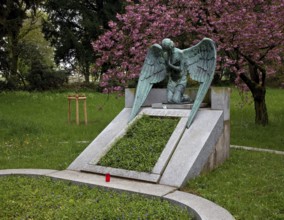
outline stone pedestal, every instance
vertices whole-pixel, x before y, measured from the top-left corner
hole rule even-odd
[[[209,104],[204,108],[200,108],[191,126],[187,130],[185,126],[191,110],[187,108],[172,109],[164,108],[152,108],[152,103],[166,103],[166,89],[152,89],[138,115],[146,114],[147,115],[163,117],[179,117],[180,121],[165,147],[154,167],[151,172],[147,173],[108,167],[97,166],[98,162],[111,148],[113,143],[119,138],[124,135],[129,126],[128,122],[135,95],[135,90],[127,89],[125,93],[125,107],[121,112],[96,138],[76,159],[68,168],[70,170],[77,170],[94,173],[104,174],[109,173],[114,176],[162,184],[179,188],[185,185],[187,181],[197,176],[203,172],[212,170],[222,163],[229,157],[230,135],[230,89],[224,88],[212,87],[208,93],[204,101]],[[194,99],[196,95],[196,90],[189,89],[185,93]]]
[[[214,151],[209,157],[208,160],[203,169],[203,172],[207,172],[212,170],[217,167],[221,164],[229,157],[230,141],[230,98],[231,90],[230,88],[218,87],[211,87],[211,109],[214,110],[222,110],[223,112],[224,117],[223,122],[223,131],[216,144]]]

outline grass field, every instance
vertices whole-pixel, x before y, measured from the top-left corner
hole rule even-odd
[[[75,103],[72,103],[72,121],[69,125],[67,115],[68,110],[67,93],[44,93],[10,92],[0,94],[0,169],[15,168],[38,168],[65,169],[121,110],[124,104],[124,97],[94,93],[87,93],[88,125],[84,125],[82,104],[80,111],[82,123],[78,126],[75,122]],[[114,192],[75,186],[58,181],[54,182],[47,178],[38,178],[16,177],[0,177],[0,219],[7,219],[133,219],[146,218],[151,219],[165,219],[165,215],[171,219],[186,219],[191,218],[186,210],[159,199],[152,199],[130,194],[119,194]]]
[[[255,125],[254,120],[255,115],[254,111],[254,107],[252,99],[249,93],[241,99],[241,97],[236,89],[234,89],[231,95],[231,144],[238,145],[249,146],[261,148],[266,148],[271,149],[280,150],[284,151],[284,131],[283,133],[284,125],[284,90],[278,89],[268,89],[266,97],[267,106],[269,117],[269,125],[264,127],[259,125]],[[245,99],[245,102],[241,101]]]
[[[173,219],[171,220],[179,219],[184,220],[192,219],[185,208],[172,204],[165,200],[151,198],[129,193],[119,193],[112,190],[108,190],[96,187],[92,188],[71,184],[65,181],[55,181],[50,178],[44,177],[37,178],[13,176],[0,177],[0,220],[17,219],[40,219],[45,220],[60,219],[82,219],[86,220],[97,219],[101,220],[116,219]]]
[[[88,117],[88,126],[83,125],[83,115],[81,115],[82,123],[77,127],[74,116],[71,125],[67,121],[67,93],[42,93],[10,92],[0,94],[0,169],[11,168],[38,168],[65,169],[79,154],[124,107],[124,98],[113,95],[109,96],[96,93],[87,93]],[[240,150],[231,150],[230,159],[213,172],[206,174],[191,181],[183,190],[196,193],[217,203],[227,209],[238,219],[284,219],[284,193],[283,189],[284,177],[284,156],[265,153],[259,153]],[[284,151],[284,137],[283,133],[284,123],[284,90],[276,89],[268,89],[266,98],[269,116],[269,125],[264,127],[255,125],[253,104],[249,98],[247,104],[243,104],[237,91],[233,89],[231,96],[231,144],[267,148]]]
[[[284,190],[283,186],[284,180],[284,171],[283,167],[284,163],[284,156],[267,153],[238,150],[231,150],[229,159],[221,166],[212,172],[203,175],[188,183],[188,185],[181,190],[197,194],[214,202],[227,209],[238,220],[269,220],[284,219]]]
[[[189,182],[187,186],[183,188],[184,191],[194,193],[213,201],[230,211],[237,220],[256,220],[269,219],[274,220],[279,219],[284,219],[284,190],[283,186],[284,180],[284,156],[275,154],[231,149],[230,154],[230,158],[221,166],[212,172],[203,175]],[[231,96],[231,144],[237,145],[250,146],[260,148],[265,148],[284,151],[284,90],[274,89],[268,89],[266,98],[269,117],[269,125],[264,126],[255,125],[254,120],[254,108],[252,100],[249,96],[244,96],[242,99],[237,90],[233,89]]]
[[[95,93],[86,93],[87,97],[88,125],[84,125],[83,114],[83,102],[80,106],[81,119],[81,123],[78,127],[75,122],[75,101],[72,105],[72,123],[68,125],[68,106],[67,97],[68,93],[38,93],[16,92],[10,93],[0,93],[0,168],[40,168],[65,169],[78,155],[104,128],[121,110],[124,104],[124,98],[113,95],[107,95]]]

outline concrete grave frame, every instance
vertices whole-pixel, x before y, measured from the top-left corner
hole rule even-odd
[[[160,109],[148,107],[155,103],[162,103],[166,102],[166,89],[152,89],[137,118],[143,114],[155,116],[180,117],[181,118],[177,126],[161,154],[151,173],[140,172],[101,166],[96,165],[100,159],[106,154],[116,140],[125,134],[128,126],[128,120],[134,99],[135,89],[126,89],[125,94],[125,107],[120,113],[75,160],[67,169],[102,174],[110,173],[111,175],[126,178],[139,180],[177,187],[182,187],[188,180],[193,178],[198,175],[203,171],[208,171],[213,169],[225,161],[229,154],[230,132],[230,121],[229,106],[230,89],[224,88],[212,87],[205,100],[209,103],[209,108],[200,109],[194,122],[189,129],[185,129],[185,125],[190,111],[189,109],[168,109],[164,107]],[[187,90],[185,93],[192,97],[196,96],[196,90]]]

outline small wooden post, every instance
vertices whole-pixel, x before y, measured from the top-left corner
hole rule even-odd
[[[86,126],[87,124],[87,110],[86,97],[85,95],[81,95],[75,94],[77,95],[68,95],[68,121],[70,124],[71,120],[71,101],[74,100],[75,100],[76,108],[76,123],[78,126],[80,122],[79,119],[79,101],[82,100],[84,101],[84,106],[83,104],[84,110],[84,119]]]
[[[76,124],[79,125],[79,106],[78,95],[75,96],[76,100]]]
[[[87,111],[86,98],[84,100],[84,115],[85,121],[85,125],[87,125]]]
[[[68,95],[68,123],[70,123],[71,119],[71,98],[70,100]]]

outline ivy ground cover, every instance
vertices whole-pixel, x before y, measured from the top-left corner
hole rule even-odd
[[[115,143],[107,154],[99,161],[98,165],[100,165],[115,168],[119,168],[128,170],[132,170],[144,172],[150,172],[154,166],[169,139],[177,124],[180,118],[160,117],[156,117],[144,116],[139,119],[127,130],[126,134]]]

